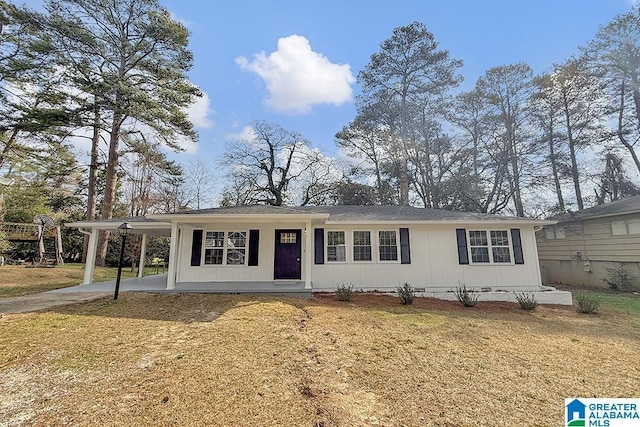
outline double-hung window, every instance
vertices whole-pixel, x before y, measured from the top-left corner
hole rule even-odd
[[[353,261],[372,261],[371,231],[353,231]]]
[[[227,232],[227,254],[226,259],[227,261],[227,265],[244,265],[246,256],[247,237],[246,232],[235,231]]]
[[[205,235],[204,249],[204,265],[245,265],[247,241],[247,233],[243,231],[207,231]]]
[[[346,262],[346,252],[345,231],[327,231],[327,262]]]
[[[396,231],[379,231],[379,261],[397,261],[398,259],[397,235]]]
[[[469,244],[471,255],[471,263],[510,263],[511,261],[509,234],[507,230],[471,230],[469,233]]]
[[[510,249],[508,233],[506,230],[501,230],[497,231],[490,231],[491,240],[492,258],[494,263],[510,263],[511,261]]]

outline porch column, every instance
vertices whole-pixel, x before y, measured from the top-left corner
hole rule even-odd
[[[305,227],[305,249],[304,253],[305,269],[305,289],[312,289],[312,281],[311,272],[312,266],[313,246],[312,237],[313,231],[311,225],[311,221],[307,221]]]
[[[141,243],[140,255],[139,262],[139,267],[137,277],[141,279],[144,275],[144,271],[146,254],[146,249],[147,237],[146,233],[142,234]]]
[[[170,247],[168,263],[167,290],[171,290],[175,289],[176,274],[178,248],[178,226],[177,222],[172,222],[171,234],[170,241]]]
[[[91,284],[93,281],[93,277],[95,266],[97,248],[98,238],[98,231],[96,228],[92,228],[90,234],[83,230],[83,233],[89,234],[89,237],[87,249],[87,254],[85,263],[85,267],[84,276],[82,284]]]

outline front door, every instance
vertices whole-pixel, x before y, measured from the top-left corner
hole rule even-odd
[[[275,256],[274,279],[301,279],[301,230],[275,230]]]

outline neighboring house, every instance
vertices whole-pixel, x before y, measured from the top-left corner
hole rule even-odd
[[[640,277],[640,196],[637,196],[556,217],[556,225],[546,225],[543,230],[537,232],[538,250],[544,283],[598,286],[606,287],[607,269],[622,266],[636,277]]]
[[[570,294],[542,288],[534,228],[554,222],[509,217],[397,206],[340,206],[304,207],[237,206],[148,216],[141,221],[135,218],[128,219],[136,232],[171,235],[166,288],[173,291],[306,293],[335,290],[338,285],[353,285],[356,290],[391,292],[407,281],[419,294],[454,299],[452,290],[464,284],[467,288],[482,291],[481,299],[513,300],[513,291],[539,292],[538,302],[571,304]],[[68,225],[84,229],[91,235],[87,260],[95,258],[98,229],[115,229],[124,219],[104,221],[82,221]],[[88,262],[84,283],[92,281],[93,264]]]

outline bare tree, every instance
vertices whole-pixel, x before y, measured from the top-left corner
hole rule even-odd
[[[236,140],[229,144],[223,158],[225,164],[232,165],[228,183],[224,193],[223,204],[237,204],[254,203],[281,206],[288,202],[300,204],[311,204],[332,192],[331,183],[335,175],[331,163],[319,150],[310,148],[308,142],[297,133],[286,130],[279,125],[261,121],[253,123],[252,128],[254,136],[251,140]]]
[[[497,142],[502,146],[504,158],[500,160],[506,162],[508,172],[506,176],[512,190],[512,198],[515,210],[516,216],[524,216],[524,209],[522,193],[523,185],[522,175],[531,147],[528,143],[527,126],[527,107],[532,88],[532,70],[527,64],[519,63],[511,65],[495,67],[487,71],[484,76],[479,79],[478,85],[486,96],[489,104],[493,109],[494,116],[499,119],[500,126]]]
[[[601,78],[609,92],[611,112],[616,124],[612,132],[631,157],[638,172],[640,172],[640,159],[636,151],[640,138],[640,6],[634,6],[631,12],[620,15],[607,25],[601,28],[595,37],[584,50],[585,55],[589,61],[593,72]]]
[[[213,197],[212,193],[215,187],[216,175],[210,165],[207,165],[202,159],[197,158],[192,160],[188,163],[184,172],[186,191],[190,194],[196,209],[200,209],[206,207],[211,207],[213,201]]]

